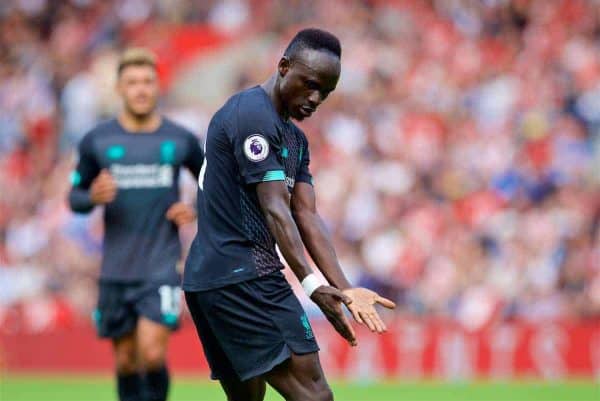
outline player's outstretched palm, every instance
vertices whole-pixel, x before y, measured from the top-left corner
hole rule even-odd
[[[329,286],[323,285],[319,287],[312,293],[311,298],[317,305],[325,315],[329,322],[334,326],[335,330],[353,346],[357,345],[355,333],[344,313],[342,307],[343,302],[348,308],[353,301],[341,291],[336,288]]]
[[[372,332],[382,333],[388,329],[379,315],[375,308],[375,304],[379,304],[389,309],[395,308],[395,303],[390,300],[380,296],[380,295],[373,291],[365,288],[358,287],[344,290],[343,293],[349,297],[352,301],[351,303],[346,305],[357,322],[361,324],[366,324]]]

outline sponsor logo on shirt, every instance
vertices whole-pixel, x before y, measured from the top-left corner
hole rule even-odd
[[[174,169],[172,165],[168,164],[136,164],[132,165],[112,164],[110,167],[110,171],[117,183],[118,188],[122,189],[145,188],[156,188],[169,187],[173,185],[174,177]]]

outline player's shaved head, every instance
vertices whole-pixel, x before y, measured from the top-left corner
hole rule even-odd
[[[339,39],[331,33],[320,29],[312,28],[299,31],[290,42],[284,53],[284,56],[290,59],[294,59],[300,52],[307,49],[325,51],[330,53],[338,58],[341,58],[341,45]]]
[[[299,31],[290,42],[278,64],[278,75],[276,84],[278,96],[279,108],[283,110],[283,115],[299,120],[309,117],[336,87],[341,69],[341,46],[337,37],[326,31],[312,28]]]

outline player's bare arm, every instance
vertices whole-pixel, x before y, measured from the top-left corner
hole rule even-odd
[[[289,266],[300,281],[312,273],[311,269],[304,255],[304,249],[301,237],[290,210],[290,197],[287,189],[283,181],[271,181],[257,184],[256,189],[257,195],[268,226]],[[353,300],[335,287],[321,285],[311,294],[311,298],[319,307],[336,330],[352,345],[356,345],[355,333],[345,316],[342,309],[342,302],[349,308]]]
[[[386,331],[386,326],[375,308],[375,304],[379,304],[387,308],[394,308],[395,304],[391,301],[366,288],[352,288],[344,274],[339,263],[330,237],[323,221],[317,211],[314,189],[312,185],[302,182],[297,182],[294,188],[291,199],[291,208],[292,214],[300,233],[302,240],[313,260],[330,284],[341,290],[352,299],[352,303],[346,305],[358,323],[367,325],[371,331],[380,333]]]
[[[170,206],[165,215],[166,218],[174,223],[178,226],[180,226],[194,222],[197,217],[197,213],[195,207],[179,200]],[[204,159],[204,153],[200,147],[196,138],[190,137],[189,153],[184,163],[186,167],[193,176],[196,181],[197,181]]]

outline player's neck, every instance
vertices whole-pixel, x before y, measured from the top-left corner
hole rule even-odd
[[[289,115],[283,106],[283,102],[281,100],[280,94],[278,90],[277,80],[277,76],[273,75],[265,82],[261,86],[265,91],[271,100],[274,107],[276,111],[282,119],[287,120],[289,117]]]
[[[161,116],[157,113],[152,113],[148,115],[141,118],[133,115],[125,111],[124,111],[118,116],[118,120],[121,125],[126,131],[134,133],[141,132],[152,132],[158,129],[162,121]]]

